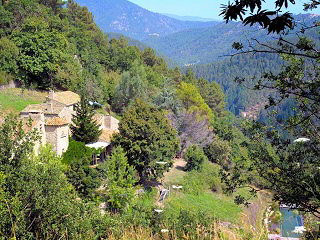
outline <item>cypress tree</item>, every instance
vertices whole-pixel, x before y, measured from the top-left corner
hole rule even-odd
[[[98,123],[93,119],[93,117],[95,113],[93,109],[94,108],[89,105],[89,101],[84,97],[81,97],[81,100],[74,106],[76,113],[72,118],[73,125],[71,126],[71,130],[73,139],[77,141],[86,143],[95,142],[97,141],[101,133],[100,127]]]

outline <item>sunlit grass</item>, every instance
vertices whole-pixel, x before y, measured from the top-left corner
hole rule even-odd
[[[238,222],[239,218],[239,214],[243,211],[242,208],[237,205],[233,202],[232,198],[227,197],[220,194],[216,194],[207,192],[197,195],[180,193],[182,194],[176,194],[168,200],[166,210],[176,213],[181,209],[188,210],[192,212],[202,212],[207,215],[213,217],[222,221]]]
[[[16,88],[12,89],[8,89],[2,90],[0,92],[0,109],[3,115],[9,112],[18,113],[30,104],[34,104],[44,102],[47,96],[47,92],[41,92],[29,90],[26,90],[22,91],[21,89]]]

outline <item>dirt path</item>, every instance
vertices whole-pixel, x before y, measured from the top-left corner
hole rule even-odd
[[[177,180],[177,181],[181,178],[187,173],[183,171],[186,164],[186,162],[181,158],[176,158],[174,159],[173,160],[173,165],[170,171],[165,173],[164,176],[163,181],[164,183],[168,183],[168,182]]]

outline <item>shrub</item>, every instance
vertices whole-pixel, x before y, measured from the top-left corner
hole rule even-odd
[[[224,168],[228,168],[231,164],[231,160],[230,156],[232,151],[232,147],[228,141],[222,140],[220,138],[216,138],[215,140],[204,148],[204,152],[206,156],[207,156],[209,161],[216,163],[224,167]]]
[[[202,149],[197,145],[193,145],[189,146],[185,154],[184,153],[184,158],[187,163],[186,168],[187,171],[198,170],[199,172],[202,168],[203,166],[203,162],[208,159],[207,158],[204,153]]]
[[[202,164],[202,168],[200,172],[196,170],[190,172],[185,176],[181,182],[181,183],[184,187],[184,192],[198,195],[206,191],[210,190],[214,192],[222,192],[221,188],[222,188],[220,180],[219,173],[220,167],[217,165],[212,164],[208,161],[206,161]]]

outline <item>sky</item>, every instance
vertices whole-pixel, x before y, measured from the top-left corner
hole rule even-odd
[[[154,12],[161,13],[168,13],[177,15],[182,16],[195,16],[199,17],[208,18],[218,19],[222,20],[222,16],[219,16],[220,10],[220,4],[228,4],[228,1],[232,2],[232,0],[170,0],[128,0],[144,8]],[[290,6],[289,11],[295,14],[302,13],[307,13],[303,11],[303,4],[307,0],[296,0],[296,4]],[[274,5],[275,0],[266,0],[265,9],[271,9]],[[317,9],[309,13],[320,14],[320,9]]]

